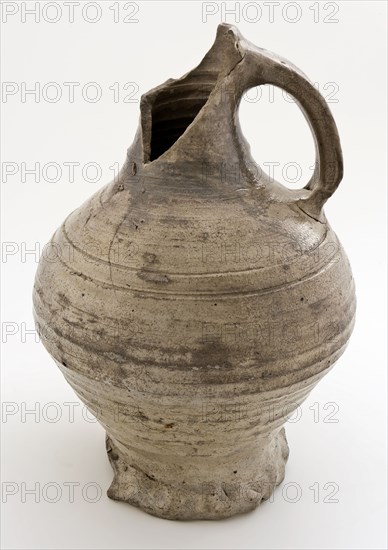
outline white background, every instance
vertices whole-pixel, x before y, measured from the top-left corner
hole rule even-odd
[[[2,79],[16,92],[2,98],[2,193],[3,285],[2,296],[3,367],[2,472],[3,492],[2,545],[10,549],[238,548],[287,549],[386,549],[385,527],[386,515],[385,442],[386,432],[385,297],[386,75],[386,2],[294,2],[292,7],[275,6],[274,21],[263,2],[211,3],[206,7],[202,2],[137,2],[139,9],[135,15],[120,2],[119,10],[110,1],[100,2],[101,18],[95,24],[84,20],[79,6],[70,24],[68,10],[62,3],[62,17],[54,24],[55,8],[39,3],[40,23],[28,15],[23,23],[23,2],[2,2],[19,10],[2,24]],[[273,502],[266,502],[252,513],[219,522],[172,522],[152,517],[130,505],[110,501],[105,494],[113,476],[105,453],[103,428],[82,416],[83,406],[76,407],[72,423],[65,403],[78,401],[41,344],[24,331],[33,329],[31,294],[39,251],[68,214],[113,176],[111,165],[122,164],[138,123],[140,95],[171,77],[178,77],[194,67],[211,46],[220,21],[236,24],[248,39],[293,61],[316,83],[329,102],[341,135],[345,162],[345,178],[326,208],[326,214],[349,255],[357,286],[358,307],[356,327],[347,350],[331,373],[320,383],[299,412],[300,419],[286,427],[291,452],[283,484],[275,492]],[[273,102],[264,87],[260,100],[253,89],[241,104],[240,121],[257,162],[280,162],[274,177],[286,183],[296,175],[292,171],[281,173],[286,163],[297,162],[302,173],[300,186],[307,182],[314,159],[313,142],[304,119],[294,104],[288,103],[276,89]],[[100,86],[103,96],[94,103],[82,96],[83,85],[93,81]],[[91,168],[84,179],[81,169],[89,162],[99,162],[102,172],[99,182],[86,181],[95,176]],[[64,170],[58,183],[50,182],[54,172],[44,173],[45,163],[57,162]],[[23,86],[31,89],[37,81],[42,89],[37,98],[22,95]],[[37,181],[21,172],[39,162]],[[73,103],[63,82],[78,82]],[[80,162],[70,183],[65,162]],[[63,97],[52,103],[56,88],[43,88],[48,82],[56,82]],[[67,482],[75,482],[74,502],[70,502]],[[22,416],[25,408],[41,407],[36,415]],[[331,490],[327,483],[335,484],[337,502],[329,502]],[[116,81],[121,92],[117,102],[110,89]],[[93,503],[93,487],[101,487],[101,497]],[[97,16],[93,6],[85,13],[89,21]],[[22,491],[36,487],[37,495],[25,495]],[[235,14],[222,13],[223,7],[236,9]],[[55,488],[59,486],[62,492],[55,503]],[[263,10],[260,20],[254,4]],[[139,21],[124,23],[125,16]],[[124,92],[125,82],[135,83]],[[122,101],[132,91],[131,102]],[[36,248],[36,255],[24,252]]]

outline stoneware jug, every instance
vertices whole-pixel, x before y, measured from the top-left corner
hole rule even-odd
[[[323,204],[335,191],[343,175],[342,153],[336,126],[326,102],[305,75],[290,62],[245,40],[233,26],[220,24],[214,44],[198,66],[180,79],[171,79],[142,96],[140,125],[119,175],[68,216],[52,238],[38,266],[34,290],[34,315],[43,343],[78,396],[95,415],[106,431],[106,449],[115,475],[107,496],[136,505],[151,514],[170,519],[219,519],[250,510],[270,496],[284,478],[288,447],[283,425],[343,353],[353,327],[355,311],[355,290],[348,259],[324,215]],[[281,88],[295,98],[308,121],[316,142],[316,169],[309,183],[299,190],[289,189],[271,179],[255,164],[238,124],[238,107],[243,93],[252,87],[268,83]]]

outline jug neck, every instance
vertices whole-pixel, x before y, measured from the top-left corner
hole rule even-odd
[[[300,70],[287,60],[262,48],[258,48],[242,37],[236,28],[226,24],[220,24],[214,44],[197,68],[178,80],[171,79],[144,95],[141,102],[141,120],[134,144],[128,152],[128,162],[133,163],[135,157],[143,172],[153,178],[158,178],[162,174],[177,176],[184,181],[190,173],[197,180],[197,175],[203,173],[203,166],[210,166],[211,170],[215,168],[216,176],[212,181],[213,186],[219,187],[218,168],[224,164],[236,167],[241,177],[237,178],[238,191],[249,188],[266,188],[272,197],[275,190],[281,199],[293,202],[308,216],[324,224],[323,206],[339,185],[343,174],[343,164],[341,146],[335,121],[325,100],[316,88]],[[297,190],[288,189],[271,179],[256,165],[250,154],[250,149],[242,134],[237,117],[238,107],[243,93],[253,87],[266,84],[278,86],[294,97],[310,126],[315,143],[316,157],[314,173],[305,187]],[[225,177],[223,183],[237,182]]]
[[[235,79],[231,78],[231,74],[244,58],[242,43],[243,39],[236,29],[226,24],[220,24],[214,44],[198,66],[180,79],[170,79],[142,96],[140,125],[133,145],[129,151],[129,156],[136,156],[141,162],[144,169],[159,168],[163,164],[163,169],[170,168],[179,173],[179,167],[187,171],[187,165],[206,166],[211,170],[223,163],[241,163],[245,159],[247,147],[239,128],[236,113],[240,97],[236,94]]]

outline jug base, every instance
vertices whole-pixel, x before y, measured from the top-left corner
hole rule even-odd
[[[289,452],[284,427],[277,434],[270,438],[270,442],[260,455],[259,460],[252,460],[256,466],[254,476],[244,475],[244,481],[233,473],[233,477],[222,476],[218,478],[226,481],[219,482],[207,479],[199,480],[194,484],[179,480],[179,469],[173,463],[170,469],[176,469],[176,483],[172,484],[161,481],[149,475],[135,464],[130,464],[108,433],[106,439],[106,446],[109,459],[114,472],[114,479],[107,492],[108,497],[114,500],[123,501],[138,507],[150,514],[161,518],[173,520],[222,519],[253,510],[264,500],[269,499],[277,486],[283,481]]]

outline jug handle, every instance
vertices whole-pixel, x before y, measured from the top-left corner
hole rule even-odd
[[[266,84],[271,84],[284,90],[293,96],[301,109],[311,129],[314,138],[316,153],[316,160],[314,173],[304,189],[310,192],[306,195],[296,190],[298,206],[309,215],[322,219],[322,209],[324,204],[337,188],[343,176],[343,159],[340,141],[336,124],[329,108],[324,98],[303,73],[289,61],[270,52],[259,48],[250,43],[246,49],[246,64],[243,70],[245,78],[240,78],[240,96],[249,89],[255,86]]]

